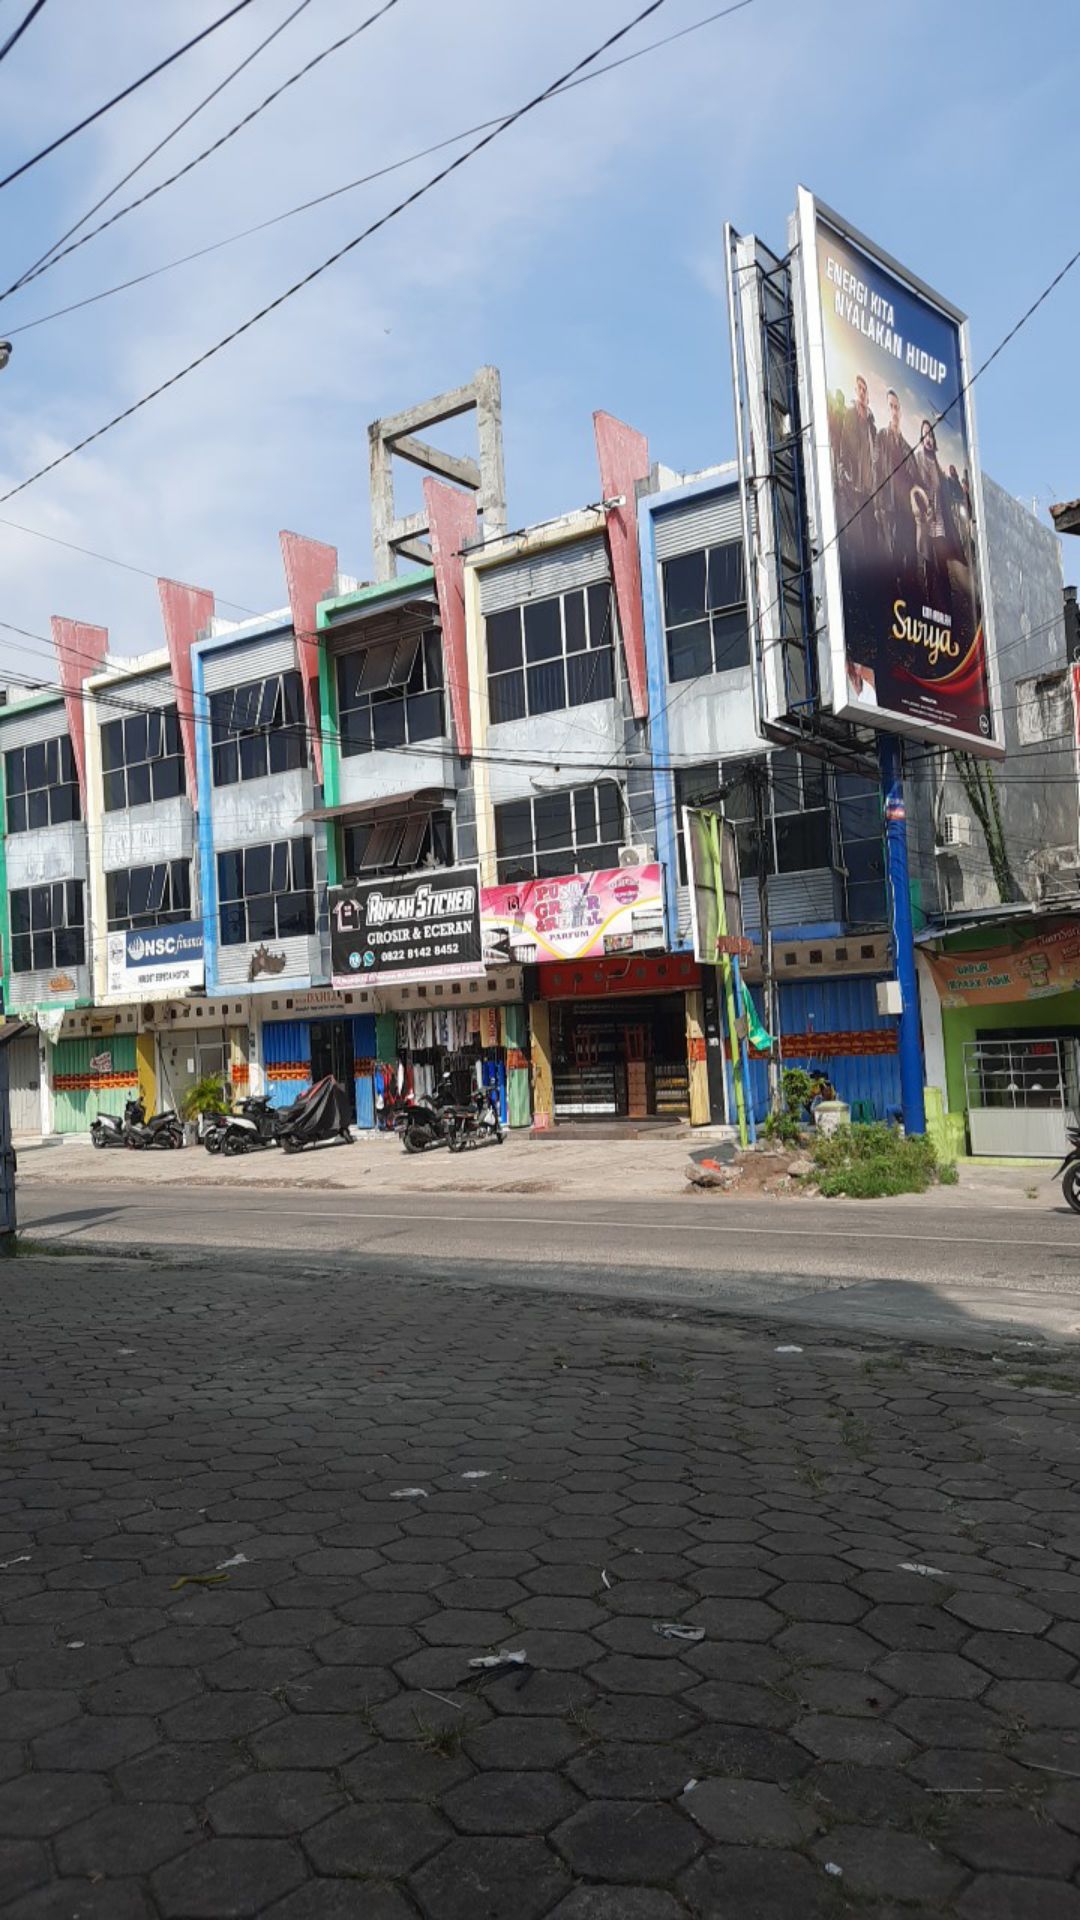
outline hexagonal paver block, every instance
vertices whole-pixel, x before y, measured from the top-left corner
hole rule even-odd
[[[328,1879],[320,1877],[299,1888],[267,1910],[263,1920],[358,1920],[362,1913],[362,1920],[415,1920],[416,1911],[412,1903],[394,1888],[369,1882],[360,1884],[350,1879]]]
[[[941,1844],[973,1868],[1036,1877],[1071,1878],[1080,1862],[1080,1843],[1075,1835],[1051,1825],[1047,1819],[1014,1807],[971,1808],[952,1819]]]
[[[554,1909],[550,1920],[684,1920],[685,1908],[669,1893],[651,1889],[593,1885],[578,1887]]]
[[[797,1847],[817,1830],[820,1821],[790,1791],[774,1784],[740,1779],[705,1779],[683,1794],[679,1804],[715,1841],[741,1845]]]
[[[876,1663],[873,1676],[900,1694],[947,1698],[972,1699],[983,1693],[989,1683],[987,1673],[969,1657],[966,1646],[962,1654],[898,1650],[886,1655]],[[872,1680],[867,1686],[873,1690]]]
[[[588,1746],[565,1767],[566,1776],[584,1793],[592,1798],[661,1800],[671,1798],[683,1790],[688,1776],[686,1757],[676,1748],[660,1745],[614,1743]]]
[[[452,1830],[434,1810],[411,1802],[389,1803],[366,1802],[362,1807],[346,1808],[304,1834],[304,1846],[318,1872],[326,1874],[347,1874],[399,1878],[418,1865],[451,1838]]]
[[[733,1919],[752,1916],[757,1920],[815,1920],[818,1915],[835,1914],[836,1884],[815,1865],[798,1853],[745,1846],[722,1846],[699,1859],[680,1879],[678,1885],[692,1913]]]
[[[680,1814],[668,1806],[629,1805],[618,1801],[598,1801],[587,1805],[553,1833],[553,1842],[576,1874],[612,1882],[669,1881],[692,1860],[703,1844],[699,1832]]]
[[[1064,1679],[1076,1669],[1076,1655],[1050,1641],[1029,1636],[988,1632],[975,1632],[963,1644],[963,1659],[992,1675],[1005,1679]]]
[[[208,1798],[207,1813],[214,1832],[225,1835],[285,1835],[300,1833],[332,1814],[343,1804],[344,1796],[329,1774],[312,1770],[253,1774],[229,1784]]]
[[[947,1611],[972,1627],[989,1631],[1036,1635],[1043,1633],[1052,1623],[1051,1615],[1034,1606],[1029,1602],[1008,1593],[981,1590],[973,1592],[958,1592],[945,1602]]]
[[[77,1915],[79,1920],[151,1920],[151,1908],[138,1882],[128,1879],[113,1878],[105,1885],[89,1886],[85,1879],[55,1879],[46,1887],[40,1887],[4,1908],[5,1920],[71,1920]]]
[[[332,1768],[353,1757],[372,1744],[372,1735],[364,1722],[355,1715],[304,1713],[284,1716],[249,1736],[247,1744],[258,1765],[265,1768]]]
[[[1044,1879],[1022,1880],[1012,1875],[979,1875],[957,1900],[955,1910],[961,1920],[1080,1920],[1080,1891],[1065,1886],[1059,1881]]]
[[[102,1717],[86,1715],[40,1736],[31,1743],[36,1766],[44,1771],[107,1771],[127,1760],[131,1756],[153,1748],[159,1737],[151,1718],[130,1716]]]
[[[569,1877],[543,1840],[536,1838],[485,1837],[456,1838],[410,1877],[411,1885],[428,1920],[495,1920],[495,1916],[513,1915],[515,1920],[536,1920],[549,1913],[561,1893],[570,1887]]]
[[[929,1840],[885,1829],[876,1831],[860,1827],[840,1827],[815,1843],[813,1851],[823,1864],[827,1862],[841,1866],[845,1887],[855,1894],[883,1899],[943,1901],[964,1881],[965,1869],[956,1862],[948,1860]]]
[[[900,1763],[912,1753],[911,1741],[895,1728],[884,1723],[851,1716],[820,1714],[799,1719],[791,1729],[792,1737],[820,1759],[853,1762],[865,1765],[886,1765]]]
[[[460,1832],[476,1834],[543,1834],[573,1813],[581,1797],[558,1774],[547,1772],[517,1772],[503,1771],[479,1776],[451,1789],[441,1799],[442,1810]]]
[[[342,1777],[351,1795],[360,1803],[421,1801],[431,1804],[439,1802],[447,1791],[473,1774],[471,1764],[461,1751],[445,1754],[435,1751],[425,1751],[416,1745],[402,1742],[376,1744],[342,1769]]]
[[[0,1787],[0,1834],[19,1839],[45,1837],[71,1826],[103,1805],[109,1796],[105,1783],[93,1775],[64,1773],[35,1773],[22,1775]]]
[[[176,1804],[202,1803],[210,1793],[244,1772],[248,1762],[233,1743],[218,1742],[205,1745],[181,1744],[156,1747],[119,1767],[115,1774],[115,1782],[125,1800],[136,1803],[162,1801]]]
[[[152,1874],[151,1887],[164,1920],[244,1920],[260,1914],[307,1877],[303,1861],[294,1846],[280,1839],[251,1839],[211,1838]]]
[[[3,1713],[4,1736],[13,1740],[27,1739],[73,1720],[81,1712],[77,1694],[53,1689],[12,1688],[5,1697]]]
[[[122,1805],[105,1808],[57,1837],[54,1843],[57,1862],[62,1874],[91,1876],[103,1873],[113,1876],[146,1874],[187,1849],[202,1833],[196,1816],[189,1808],[164,1803],[141,1806]]]

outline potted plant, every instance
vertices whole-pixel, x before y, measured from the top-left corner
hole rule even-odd
[[[186,1125],[188,1144],[196,1144],[198,1139],[198,1126],[200,1114],[227,1113],[231,1107],[220,1079],[208,1073],[186,1090],[181,1100],[181,1113]]]

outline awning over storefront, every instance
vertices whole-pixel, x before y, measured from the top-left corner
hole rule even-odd
[[[310,809],[297,816],[298,821],[331,822],[346,822],[373,814],[400,815],[415,811],[426,811],[451,804],[454,797],[453,791],[442,787],[432,787],[355,800],[328,807]]]

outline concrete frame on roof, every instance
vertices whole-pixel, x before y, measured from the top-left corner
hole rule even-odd
[[[427,512],[398,516],[395,503],[394,462],[397,458],[474,493],[485,538],[502,533],[506,527],[506,494],[502,437],[501,384],[498,368],[481,367],[470,382],[369,424],[372,541],[376,580],[383,583],[395,579],[398,557],[426,566],[432,563]],[[452,455],[417,437],[421,431],[473,412],[476,417],[477,459]]]

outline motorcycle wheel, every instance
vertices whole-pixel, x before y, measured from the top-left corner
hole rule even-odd
[[[298,1142],[288,1137],[282,1139],[281,1144],[284,1152],[289,1154],[301,1151],[301,1143]]]
[[[222,1139],[220,1132],[211,1132],[204,1136],[203,1144],[207,1152],[216,1155],[221,1151]]]
[[[405,1152],[414,1154],[423,1152],[429,1143],[429,1139],[425,1129],[409,1128],[402,1135]]]
[[[453,1128],[448,1137],[448,1145],[451,1152],[457,1153],[463,1151],[466,1145],[466,1134],[462,1128]]]
[[[105,1148],[105,1138],[103,1130],[95,1126],[91,1127],[91,1137],[92,1145],[99,1150]]]
[[[1066,1170],[1062,1183],[1063,1196],[1071,1209],[1076,1212],[1080,1213],[1080,1163],[1074,1163]]]
[[[227,1133],[222,1140],[220,1151],[225,1155],[230,1157],[246,1153],[248,1144],[242,1135]]]
[[[129,1134],[125,1141],[125,1145],[128,1150],[138,1151],[141,1147],[141,1143],[133,1136]]]
[[[168,1147],[175,1150],[183,1148],[184,1144],[184,1137],[182,1131],[178,1128],[168,1130],[166,1137]]]

